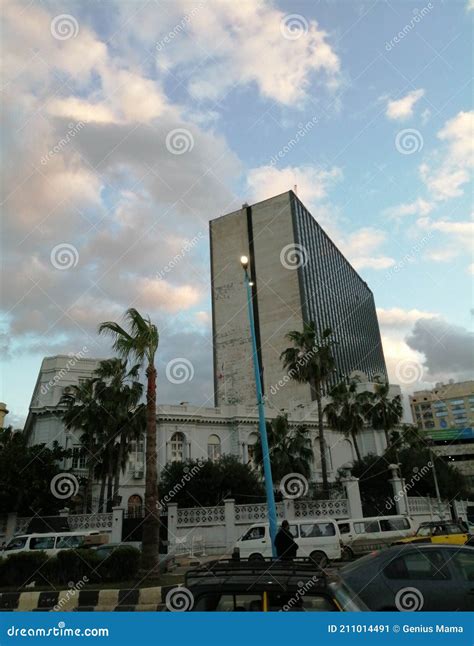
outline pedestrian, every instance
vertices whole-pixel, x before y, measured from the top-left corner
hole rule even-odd
[[[291,560],[296,557],[298,546],[294,540],[289,528],[289,524],[287,520],[284,520],[275,538],[275,545],[278,558],[282,560]]]

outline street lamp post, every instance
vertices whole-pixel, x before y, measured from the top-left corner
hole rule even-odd
[[[435,461],[434,453],[432,449],[434,442],[432,436],[427,436],[429,453],[432,466],[432,470],[437,500],[438,506],[438,513],[441,519],[444,519],[444,511],[442,511],[442,504],[438,482]]]
[[[251,335],[253,360],[259,420],[259,430],[262,449],[265,486],[266,492],[269,524],[272,552],[272,556],[276,557],[275,539],[277,531],[277,516],[274,496],[272,475],[268,441],[266,429],[265,410],[262,388],[259,362],[258,357],[255,328],[251,287],[248,271],[248,256],[242,256],[240,260],[244,271],[247,296],[249,320]]]

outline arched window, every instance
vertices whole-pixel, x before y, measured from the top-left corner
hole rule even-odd
[[[184,459],[185,438],[183,433],[177,432],[172,435],[170,444],[171,448],[171,461],[183,461]]]
[[[218,460],[221,456],[221,442],[219,437],[215,434],[211,434],[208,439],[208,458],[213,461]]]
[[[134,494],[129,497],[128,504],[128,517],[142,517],[142,506],[143,504],[141,496]]]
[[[257,433],[250,433],[248,437],[247,446],[248,462],[249,462],[253,465],[255,465],[255,448],[258,438],[258,437]]]

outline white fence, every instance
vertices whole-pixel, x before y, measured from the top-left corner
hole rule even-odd
[[[168,535],[170,551],[183,551],[187,548],[189,552],[193,551],[193,545],[197,542],[204,545],[207,553],[216,553],[229,551],[237,539],[254,523],[267,521],[267,504],[253,504],[235,505],[233,499],[224,500],[224,505],[215,507],[178,509],[176,504],[168,504]],[[276,504],[278,519],[288,518],[317,517],[346,518],[350,516],[348,500],[344,499],[336,500],[312,501],[287,500]]]

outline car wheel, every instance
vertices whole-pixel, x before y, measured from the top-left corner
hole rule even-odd
[[[345,561],[350,561],[354,559],[354,554],[353,550],[349,547],[345,546],[342,551],[342,560]]]
[[[310,555],[310,560],[316,565],[320,567],[325,567],[328,563],[328,559],[325,553],[321,551],[313,551]]]
[[[254,553],[249,556],[249,561],[263,561],[264,559],[264,557],[259,553]]]

